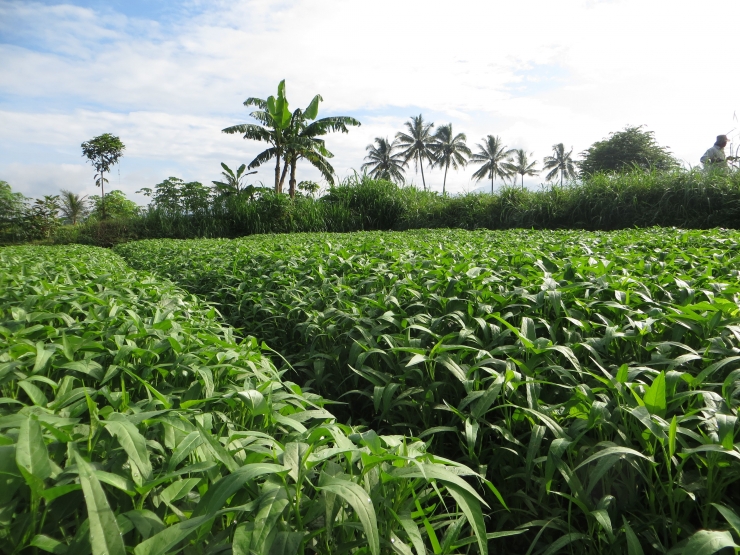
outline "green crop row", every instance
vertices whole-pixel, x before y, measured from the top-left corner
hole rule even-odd
[[[686,232],[671,228],[611,233],[510,231],[506,232],[426,231],[399,233],[316,234],[250,237],[238,240],[150,241],[121,245],[116,249],[132,266],[156,271],[214,303],[241,333],[259,337],[287,359],[293,379],[329,398],[347,403],[332,408],[341,421],[367,424],[387,434],[404,433],[427,440],[433,453],[470,466],[495,483],[507,506],[499,505],[489,491],[488,531],[528,530],[507,540],[507,552],[525,555],[562,553],[710,553],[735,543],[729,530],[739,535],[740,445],[736,443],[737,409],[740,402],[740,234],[726,231]]]
[[[221,324],[218,312],[165,280],[132,271],[116,254],[96,248],[78,247],[11,247],[0,250],[0,550],[4,554],[49,553],[75,555],[150,555],[170,553],[202,554],[395,553],[453,553],[476,548],[487,553],[486,535],[477,474],[465,466],[429,455],[422,441],[337,423],[323,399],[282,378],[253,337],[236,340],[233,330]]]

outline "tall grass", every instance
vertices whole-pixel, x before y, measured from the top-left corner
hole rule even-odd
[[[436,193],[405,187],[400,188],[389,182],[354,174],[319,199],[300,197],[293,200],[286,196],[269,193],[250,201],[246,196],[228,197],[217,201],[201,212],[188,214],[152,209],[140,217],[117,223],[93,223],[66,230],[58,235],[57,243],[76,242],[106,246],[136,238],[199,238],[235,237],[264,233],[317,232],[339,232],[381,230],[402,230],[423,228],[512,229],[517,228],[611,230],[639,227],[672,226],[694,229],[718,227],[735,228],[740,224],[740,173],[709,173],[696,169],[691,171],[653,172],[635,171],[631,173],[608,175],[600,174],[581,181],[563,185],[544,186],[538,192],[505,186],[495,194],[468,194],[444,197]]]

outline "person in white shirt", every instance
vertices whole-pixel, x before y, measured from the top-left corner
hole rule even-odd
[[[718,135],[714,146],[707,150],[704,155],[700,159],[701,163],[707,168],[728,168],[727,162],[736,160],[736,157],[731,156],[729,157],[726,156],[724,150],[729,141],[726,135]]]

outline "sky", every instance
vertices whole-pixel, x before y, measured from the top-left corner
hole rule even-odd
[[[36,197],[66,189],[83,194],[97,194],[93,168],[82,159],[80,143],[106,132],[119,136],[127,148],[110,177],[109,189],[119,189],[143,205],[147,199],[135,192],[172,176],[207,184],[220,178],[221,161],[233,168],[251,161],[265,145],[220,132],[227,126],[251,121],[245,98],[272,96],[283,78],[291,108],[305,107],[316,93],[323,97],[318,116],[347,115],[361,120],[361,127],[325,138],[339,179],[361,169],[368,145],[377,137],[393,138],[411,116],[420,114],[437,125],[452,123],[454,133],[464,132],[473,151],[486,135],[498,135],[509,148],[522,148],[539,162],[560,142],[577,157],[590,145],[629,125],[642,125],[687,165],[694,165],[718,134],[729,133],[736,148],[740,142],[740,125],[735,117],[740,80],[734,60],[734,34],[740,15],[740,1],[718,0],[708,5],[692,0],[457,0],[374,0],[227,0],[82,0],[69,2],[0,0],[0,178],[27,196]],[[474,165],[448,174],[447,190],[454,193],[490,188],[490,182],[473,182]],[[321,180],[318,172],[301,161],[297,179]],[[429,186],[442,189],[442,170],[424,170]],[[250,178],[271,186],[273,166],[269,165]],[[544,182],[544,175],[525,178],[525,186],[536,189]],[[406,180],[421,186],[421,176],[409,167]]]

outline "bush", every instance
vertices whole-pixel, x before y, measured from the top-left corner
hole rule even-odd
[[[83,225],[72,231],[63,227],[54,240],[59,243],[75,242],[105,246],[140,238],[230,238],[255,234],[306,232],[346,232],[364,230],[400,230],[426,228],[511,229],[515,228],[613,230],[637,227],[672,226],[694,229],[718,227],[737,228],[740,221],[740,173],[708,172],[701,170],[644,171],[636,168],[626,173],[599,173],[569,184],[549,186],[538,191],[524,190],[517,187],[504,187],[494,195],[475,193],[449,197],[411,187],[401,188],[390,182],[356,174],[334,187],[322,198],[298,196],[294,199],[271,191],[263,192],[257,197],[241,194],[217,198],[206,208],[192,213],[151,208],[139,216]]]

